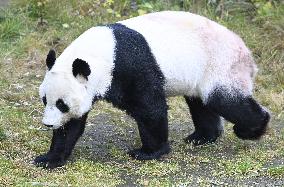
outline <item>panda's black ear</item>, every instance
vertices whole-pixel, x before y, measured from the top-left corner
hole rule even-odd
[[[87,62],[81,59],[77,58],[73,63],[72,68],[74,69],[72,69],[74,77],[76,77],[78,74],[82,76],[87,80],[88,80],[88,76],[90,75],[91,71],[89,66]]]
[[[51,49],[48,54],[46,60],[46,64],[48,68],[49,71],[53,66],[55,64],[56,58],[56,54],[55,50]]]

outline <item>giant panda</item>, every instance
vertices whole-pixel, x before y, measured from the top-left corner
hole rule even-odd
[[[196,130],[186,138],[186,142],[198,145],[214,142],[221,134],[223,130],[221,117],[234,124],[233,129],[238,138],[252,140],[260,138],[265,132],[271,115],[264,107],[260,106],[252,96],[253,90],[253,82],[257,69],[250,51],[239,36],[213,21],[201,16],[186,12],[165,11],[143,15],[112,24],[90,28],[69,45],[57,59],[54,50],[50,50],[46,59],[47,71],[43,81],[39,88],[39,92],[45,106],[44,116],[42,121],[44,125],[53,129],[53,134],[50,149],[47,153],[39,156],[34,160],[36,165],[52,168],[64,165],[71,153],[79,137],[83,134],[88,113],[97,100],[104,100],[125,111],[137,121],[142,147],[128,151],[129,155],[135,159],[142,160],[158,159],[163,155],[169,153],[167,106],[166,98],[172,96],[183,96],[188,105]]]

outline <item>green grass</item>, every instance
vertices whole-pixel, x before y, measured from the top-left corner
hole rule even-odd
[[[284,185],[283,178],[284,148],[284,132],[283,128],[284,120],[284,47],[282,38],[284,37],[284,6],[280,5],[259,14],[248,15],[238,12],[220,17],[211,7],[193,9],[192,1],[184,1],[184,7],[180,8],[177,1],[153,1],[147,4],[139,1],[135,10],[130,8],[130,1],[123,1],[99,6],[97,2],[88,0],[80,1],[47,1],[44,11],[43,23],[40,24],[37,13],[39,8],[28,3],[36,2],[31,0],[18,0],[10,7],[0,11],[0,157],[0,186],[112,186],[123,185],[158,186],[190,186],[194,185],[203,186],[240,186],[249,185],[254,186],[258,181],[270,185]],[[31,163],[35,157],[48,149],[52,132],[44,130],[41,124],[43,107],[38,94],[38,88],[43,78],[45,71],[45,59],[48,49],[55,48],[60,54],[65,47],[81,33],[88,28],[96,25],[113,22],[143,13],[165,9],[182,10],[192,9],[200,14],[211,18],[226,26],[240,35],[251,49],[255,57],[259,70],[255,85],[255,97],[272,112],[272,119],[269,131],[260,141],[242,141],[235,136],[232,130],[232,124],[226,124],[225,133],[216,144],[196,147],[184,143],[182,139],[193,131],[193,125],[184,99],[179,97],[169,99],[169,123],[172,152],[158,161],[141,162],[130,159],[126,153],[129,148],[138,147],[140,142],[136,125],[133,119],[127,117],[125,113],[114,108],[110,104],[103,102],[98,102],[90,114],[85,134],[78,143],[70,160],[66,166],[51,171],[36,167]]]
[[[6,139],[6,135],[3,129],[1,127],[0,132],[0,141],[2,141]]]
[[[272,176],[279,177],[283,177],[284,175],[284,166],[275,166],[277,167],[269,168],[268,170],[268,174]]]
[[[22,24],[19,20],[11,18],[7,18],[1,23],[0,32],[1,33],[0,38],[3,40],[13,39],[20,36],[21,24]]]

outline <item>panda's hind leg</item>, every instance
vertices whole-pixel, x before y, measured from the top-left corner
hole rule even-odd
[[[270,114],[261,106],[249,95],[244,95],[241,91],[232,89],[229,90],[225,88],[221,87],[216,89],[209,95],[208,100],[206,104],[210,109],[232,123],[235,124],[233,128],[235,133],[239,138],[244,139],[251,139],[249,140],[259,139],[266,131],[268,123],[270,119]]]
[[[208,143],[212,143],[216,141],[218,137],[222,134],[223,130],[223,127],[221,119],[219,115],[212,111],[205,105],[203,103],[201,99],[196,97],[189,97],[185,96],[185,99],[189,107],[193,122],[195,127],[195,131],[186,138],[185,137],[185,141],[189,143],[193,143],[195,145],[200,145]]]

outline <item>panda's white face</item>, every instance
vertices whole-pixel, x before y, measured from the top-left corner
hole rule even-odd
[[[86,99],[88,98],[88,94],[86,86],[71,74],[67,74],[66,72],[55,72],[51,71],[47,72],[43,82],[41,85],[39,90],[41,99],[45,105],[45,108],[43,120],[42,119],[43,124],[54,129],[56,129],[62,126],[66,123],[73,118],[80,118],[82,115],[90,110],[92,103],[91,99]]]
[[[67,123],[71,118],[80,118],[91,109],[93,98],[97,96],[102,97],[108,89],[111,83],[114,57],[115,43],[111,29],[104,27],[96,27],[88,30],[69,45],[57,59],[54,50],[50,50],[46,59],[46,65],[48,70],[42,83],[39,90],[41,99],[47,104],[44,113],[42,123],[55,129],[60,127]]]

